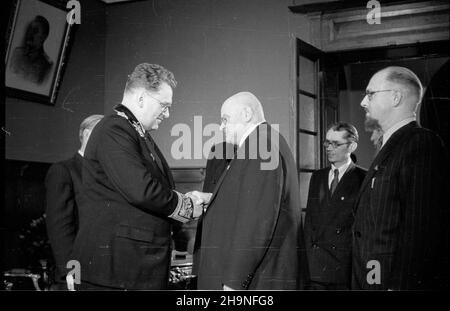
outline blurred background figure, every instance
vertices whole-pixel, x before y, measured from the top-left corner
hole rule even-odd
[[[79,137],[81,145],[79,149],[72,158],[53,164],[49,169],[45,180],[46,192],[46,221],[47,231],[56,265],[55,277],[55,284],[52,289],[62,290],[66,289],[65,276],[66,278],[66,267],[73,245],[78,228],[78,206],[81,200],[82,170],[82,162],[85,148],[91,133],[96,124],[104,117],[97,114],[88,117],[82,121],[79,131]]]

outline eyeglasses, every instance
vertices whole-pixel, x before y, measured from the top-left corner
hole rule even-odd
[[[371,91],[366,90],[363,94],[364,97],[367,96],[369,101],[371,101],[372,100],[375,93],[382,92],[392,91],[396,91],[397,90],[388,89],[387,90],[383,90]]]
[[[225,127],[227,124],[227,119],[225,118],[221,118],[221,122],[220,125],[223,125]]]
[[[169,104],[167,104],[162,102],[158,99],[153,96],[148,92],[145,92],[146,94],[158,102],[162,109],[162,113],[164,113],[169,110],[170,107],[171,109],[171,105]]]
[[[323,142],[323,146],[326,148],[329,148],[327,147],[332,146],[333,149],[335,149],[343,145],[346,145],[351,143],[352,142],[339,143],[335,141],[327,141],[327,140]]]

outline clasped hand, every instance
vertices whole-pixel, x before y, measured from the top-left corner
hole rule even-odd
[[[196,218],[200,217],[203,212],[206,211],[207,205],[208,205],[212,195],[212,193],[201,192],[197,191],[192,191],[185,194],[187,196],[191,199],[194,205],[194,208],[193,217]]]

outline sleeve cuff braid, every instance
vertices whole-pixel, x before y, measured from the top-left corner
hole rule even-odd
[[[177,191],[173,190],[176,194],[178,197],[178,202],[176,207],[174,211],[169,217],[180,222],[185,223],[191,221],[193,218],[193,212],[194,208],[193,203],[191,199],[185,195]]]

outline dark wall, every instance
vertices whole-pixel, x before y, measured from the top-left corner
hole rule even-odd
[[[46,241],[45,223],[42,218],[45,208],[45,195],[44,178],[51,163],[71,157],[79,147],[78,131],[80,122],[90,114],[98,113],[103,114],[104,104],[105,34],[106,30],[104,5],[99,1],[81,1],[82,16],[80,25],[76,25],[72,45],[63,76],[56,104],[52,106],[16,98],[5,97],[5,140],[1,142],[5,149],[5,161],[3,165],[4,201],[1,218],[2,243],[1,248],[1,264],[5,269],[30,267],[40,263],[35,259],[48,258],[49,248],[45,245],[36,246],[32,244]]]
[[[4,164],[4,206],[2,223],[4,238],[4,247],[2,251],[3,262],[5,266],[4,269],[23,268],[39,264],[38,260],[46,258],[50,260],[50,250],[47,245],[34,245],[34,243],[46,242],[47,236],[46,237],[45,222],[41,221],[45,208],[45,192],[44,179],[50,164],[22,161],[6,160]]]
[[[309,41],[309,24],[306,17],[292,14],[287,7],[293,3],[289,0],[198,0],[194,1],[172,0],[156,0],[154,1],[139,1],[108,6],[106,10],[107,35],[106,44],[105,111],[110,111],[115,104],[120,103],[127,75],[141,62],[158,63],[173,71],[179,83],[174,93],[174,102],[169,119],[165,120],[154,134],[156,140],[171,167],[205,167],[206,158],[197,160],[187,159],[176,160],[171,153],[171,147],[177,136],[170,137],[171,129],[177,124],[185,123],[194,134],[194,116],[202,116],[203,127],[211,123],[219,123],[221,105],[225,99],[237,92],[245,90],[253,92],[260,100],[264,107],[266,118],[270,123],[279,124],[281,132],[291,145],[293,152],[295,137],[295,71],[295,37]],[[210,138],[203,136],[203,143]]]
[[[68,158],[79,148],[78,131],[80,122],[90,114],[98,113],[103,114],[104,105],[105,36],[106,29],[104,5],[99,1],[81,1],[81,24],[75,26],[74,40],[68,58],[58,97],[55,106],[51,106],[15,98],[7,97],[5,103],[5,127],[8,132],[5,143],[5,155],[7,159],[40,162],[53,162]]]

